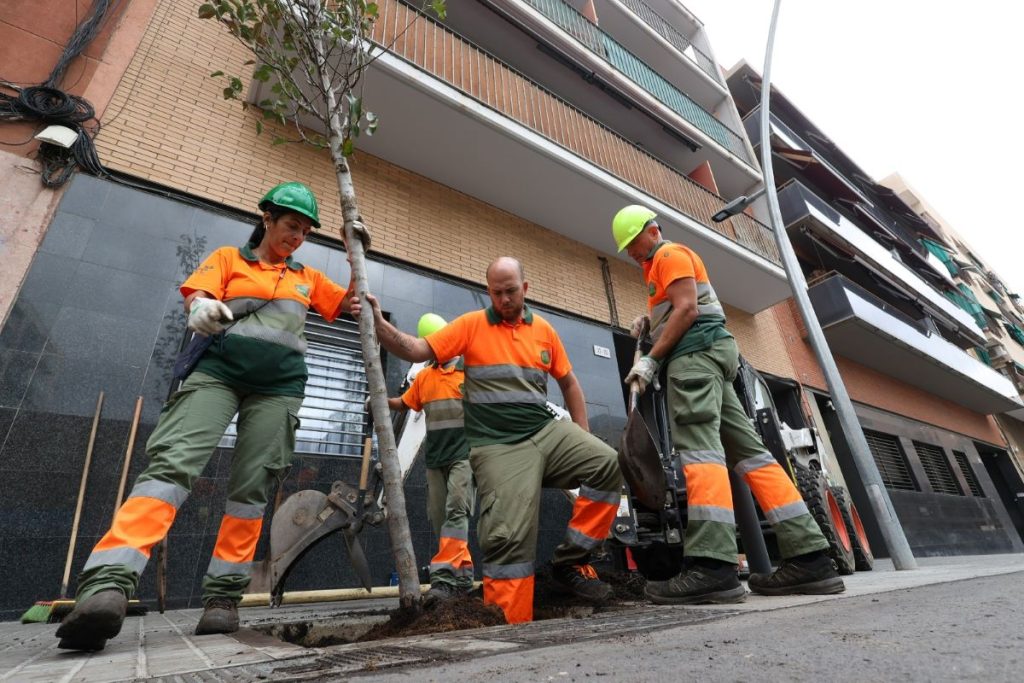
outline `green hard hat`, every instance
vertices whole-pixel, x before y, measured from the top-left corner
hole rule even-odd
[[[642,232],[649,222],[656,218],[657,214],[649,208],[639,205],[629,205],[620,210],[614,217],[612,225],[612,233],[619,252],[626,248],[634,238]]]
[[[440,316],[433,313],[427,313],[420,317],[417,328],[418,337],[423,338],[445,327],[448,323]]]
[[[282,183],[269,190],[258,205],[260,210],[267,210],[268,206],[272,204],[282,208],[294,211],[310,218],[314,227],[320,228],[317,202],[313,191],[305,184],[295,181]]]

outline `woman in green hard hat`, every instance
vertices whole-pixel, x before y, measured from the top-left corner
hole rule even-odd
[[[203,582],[204,610],[196,634],[235,632],[238,628],[237,604],[250,579],[250,566],[261,529],[269,491],[291,462],[306,378],[304,325],[310,307],[330,322],[343,312],[358,312],[357,300],[346,295],[348,291],[317,270],[296,261],[293,256],[313,228],[320,228],[317,203],[311,188],[295,181],[274,186],[260,201],[261,218],[244,246],[217,248],[181,286],[190,329],[211,340],[178,391],[167,402],[146,447],[150,462],[117,513],[112,525],[93,550],[78,579],[76,606],[57,631],[62,649],[97,650],[119,632],[129,598],[134,593],[153,546],[163,538],[234,415],[238,413],[238,435],[232,458],[227,500],[217,539]]]

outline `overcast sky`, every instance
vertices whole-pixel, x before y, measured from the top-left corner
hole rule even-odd
[[[772,67],[772,82],[875,180],[898,171],[974,248],[981,258],[999,273],[1009,288],[1024,295],[1024,223],[1021,205],[1024,152],[1024,128],[1016,78],[1022,65],[1020,49],[1024,27],[1024,4],[1016,0],[979,0],[954,2],[947,0],[859,0],[853,3],[830,0],[783,0]],[[681,0],[705,24],[716,58],[726,70],[744,58],[761,73],[772,0]]]

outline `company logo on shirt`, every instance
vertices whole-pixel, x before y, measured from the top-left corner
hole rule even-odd
[[[542,350],[540,354],[540,358],[542,363],[546,365],[550,363],[550,353],[546,350]]]
[[[653,297],[656,293],[656,285],[652,282],[650,283],[649,284],[649,296]]]
[[[301,284],[297,284],[295,287],[298,292],[304,297],[309,298],[310,289],[308,285]]]

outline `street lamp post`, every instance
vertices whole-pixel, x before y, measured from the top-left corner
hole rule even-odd
[[[741,211],[762,193],[766,196],[771,225],[786,274],[790,284],[813,351],[822,370],[844,435],[852,453],[853,460],[864,484],[887,549],[897,570],[915,569],[917,565],[869,448],[852,403],[809,299],[806,282],[782,220],[774,179],[769,124],[769,106],[771,86],[771,63],[775,33],[781,0],[775,0],[767,42],[761,88],[760,132],[764,189],[748,197],[741,197],[731,202],[713,218],[717,223]]]

